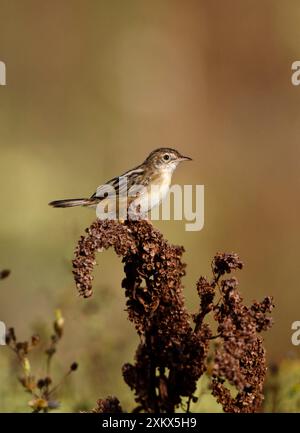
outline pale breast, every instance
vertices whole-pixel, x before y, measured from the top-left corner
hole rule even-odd
[[[169,191],[171,179],[170,173],[164,173],[160,178],[155,180],[147,189],[141,196],[134,200],[133,204],[135,207],[139,206],[142,213],[146,213],[147,212],[154,207],[160,204],[161,201],[165,199]]]

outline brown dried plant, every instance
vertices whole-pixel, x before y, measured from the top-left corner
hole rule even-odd
[[[255,302],[249,307],[245,305],[239,291],[236,278],[225,278],[226,274],[244,267],[237,254],[216,254],[212,262],[212,279],[201,277],[196,285],[200,300],[199,311],[195,314],[189,313],[185,308],[181,279],[185,274],[185,266],[181,260],[184,247],[172,246],[163,238],[162,234],[147,221],[127,221],[123,223],[97,220],[87,230],[87,235],[81,238],[76,249],[73,265],[74,278],[80,295],[88,299],[92,294],[93,269],[97,252],[113,247],[117,254],[123,258],[125,277],[121,284],[125,291],[128,318],[133,323],[140,338],[133,365],[128,363],[123,366],[123,378],[134,392],[136,404],[134,412],[172,413],[186,401],[185,411],[190,412],[191,403],[197,400],[195,394],[197,381],[207,371],[208,359],[212,357],[211,378],[211,391],[226,412],[255,412],[259,410],[263,399],[262,389],[266,371],[265,351],[260,333],[271,327],[272,321],[268,315],[273,307],[272,298],[266,297],[261,303]],[[115,396],[97,401],[96,412],[118,412],[122,411],[119,401]],[[212,331],[206,320],[208,315],[212,315],[217,325],[217,334],[213,335]],[[232,386],[237,390],[232,396]],[[212,349],[211,341],[215,343]]]
[[[53,357],[57,351],[57,345],[63,336],[64,326],[64,319],[60,311],[61,310],[57,310],[55,320],[53,324],[53,333],[51,336],[50,341],[45,351],[46,358],[45,375],[39,378],[33,373],[31,363],[29,358],[30,354],[40,343],[40,339],[38,335],[34,335],[27,341],[22,342],[17,340],[14,328],[9,328],[6,337],[6,343],[10,349],[14,352],[21,367],[21,373],[18,379],[26,392],[30,393],[31,399],[28,403],[33,412],[47,412],[54,409],[57,409],[60,405],[56,397],[57,393],[67,377],[78,368],[78,364],[74,361],[65,374],[57,384],[53,384],[51,370],[51,366]]]

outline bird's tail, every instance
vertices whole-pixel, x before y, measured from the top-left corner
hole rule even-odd
[[[90,206],[94,205],[93,200],[86,198],[81,198],[79,199],[70,199],[58,200],[50,202],[49,205],[55,208],[64,208],[80,206]]]

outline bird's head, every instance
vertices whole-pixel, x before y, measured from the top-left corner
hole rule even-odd
[[[164,170],[173,172],[177,166],[180,162],[185,161],[191,160],[191,158],[186,156],[181,155],[177,150],[170,148],[160,148],[151,152],[145,161],[145,163],[151,165],[155,168],[159,170]]]

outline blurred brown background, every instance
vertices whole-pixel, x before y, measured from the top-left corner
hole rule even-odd
[[[100,257],[95,279],[95,296],[88,300],[78,299],[71,273],[73,250],[80,235],[95,217],[94,212],[85,209],[55,210],[46,205],[53,199],[90,195],[100,183],[138,164],[156,147],[171,146],[192,157],[195,162],[180,166],[173,179],[178,184],[205,184],[205,228],[200,232],[185,232],[184,222],[154,222],[171,242],[185,245],[186,251],[184,258],[188,266],[185,280],[187,305],[193,310],[197,309],[195,283],[200,274],[209,274],[211,258],[216,251],[236,251],[245,262],[245,270],[238,275],[243,295],[248,302],[272,294],[275,299],[275,325],[265,338],[269,360],[277,361],[291,355],[299,356],[299,349],[291,345],[291,322],[300,319],[300,297],[298,273],[299,229],[299,121],[300,89],[291,85],[291,62],[300,59],[300,3],[296,0],[239,0],[140,1],[69,0],[45,2],[34,0],[0,0],[0,59],[7,65],[7,87],[0,86],[0,180],[1,186],[0,267],[12,269],[12,276],[1,283],[0,319],[13,326],[24,339],[34,330],[51,324],[54,308],[61,307],[66,319],[66,337],[61,347],[61,358],[67,362],[77,360],[81,366],[71,385],[69,409],[85,404],[92,406],[98,397],[115,394],[128,403],[132,397],[120,374],[121,364],[132,359],[137,337],[124,312],[124,296],[121,287],[122,265],[111,251]],[[8,357],[6,347],[0,349],[0,410],[24,407],[10,392],[17,392],[19,384],[7,380]]]

